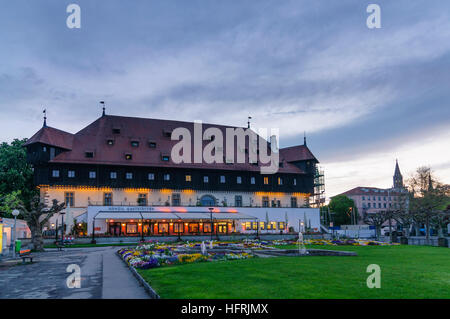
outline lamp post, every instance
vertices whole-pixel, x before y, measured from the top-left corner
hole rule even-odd
[[[61,214],[62,220],[62,226],[61,224],[62,229],[61,234],[62,232],[61,237],[61,244],[64,245],[64,236],[65,232],[64,225],[64,216],[65,212],[63,211],[59,214]]]
[[[211,242],[213,239],[213,220],[212,213],[214,208],[212,207],[207,208],[209,209],[210,213],[210,226],[211,224],[210,234]]]
[[[13,247],[13,258],[15,258],[15,250],[16,234],[16,219],[19,214],[20,214],[19,210],[16,209],[12,211],[12,215],[14,216],[14,227],[13,231],[14,233],[13,240],[14,238]]]

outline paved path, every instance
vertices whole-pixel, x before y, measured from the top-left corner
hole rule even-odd
[[[50,251],[43,253],[34,253],[36,262],[32,264],[21,265],[11,262],[3,262],[0,266],[0,298],[34,298],[45,299],[50,298],[55,299],[78,298],[86,299],[115,298],[123,299],[130,298],[149,298],[144,289],[138,282],[125,265],[115,254],[119,247],[96,247],[94,248],[68,248],[61,252],[55,251]],[[75,264],[80,265],[81,273],[81,288],[68,288],[66,282],[70,273],[66,271],[68,265]]]

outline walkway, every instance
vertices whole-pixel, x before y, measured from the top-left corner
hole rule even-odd
[[[109,298],[126,299],[131,298],[136,299],[149,298],[144,289],[138,282],[125,265],[115,254],[119,247],[96,247],[94,248],[68,248],[61,252],[53,250],[43,253],[34,253],[36,262],[32,264],[19,265],[15,262],[8,261],[0,264],[0,298],[11,298],[64,299],[68,298],[91,299]],[[71,264],[79,265],[81,270],[81,288],[68,288],[66,282],[70,273],[66,272],[67,266]]]

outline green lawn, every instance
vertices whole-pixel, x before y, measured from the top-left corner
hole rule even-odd
[[[295,298],[450,298],[450,252],[449,248],[417,246],[365,246],[361,247],[349,246],[309,246],[315,248],[354,251],[358,253],[358,257],[289,257],[259,258],[221,262],[209,262],[165,267],[138,271],[162,298],[280,298],[284,299]],[[381,288],[367,289],[366,280],[369,274],[365,271],[369,264],[378,264],[381,268]]]

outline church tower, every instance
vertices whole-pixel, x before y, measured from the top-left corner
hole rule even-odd
[[[398,161],[397,159],[396,161],[396,165],[394,174],[393,179],[393,183],[394,189],[400,189],[404,188],[403,182],[403,178],[399,168]]]

